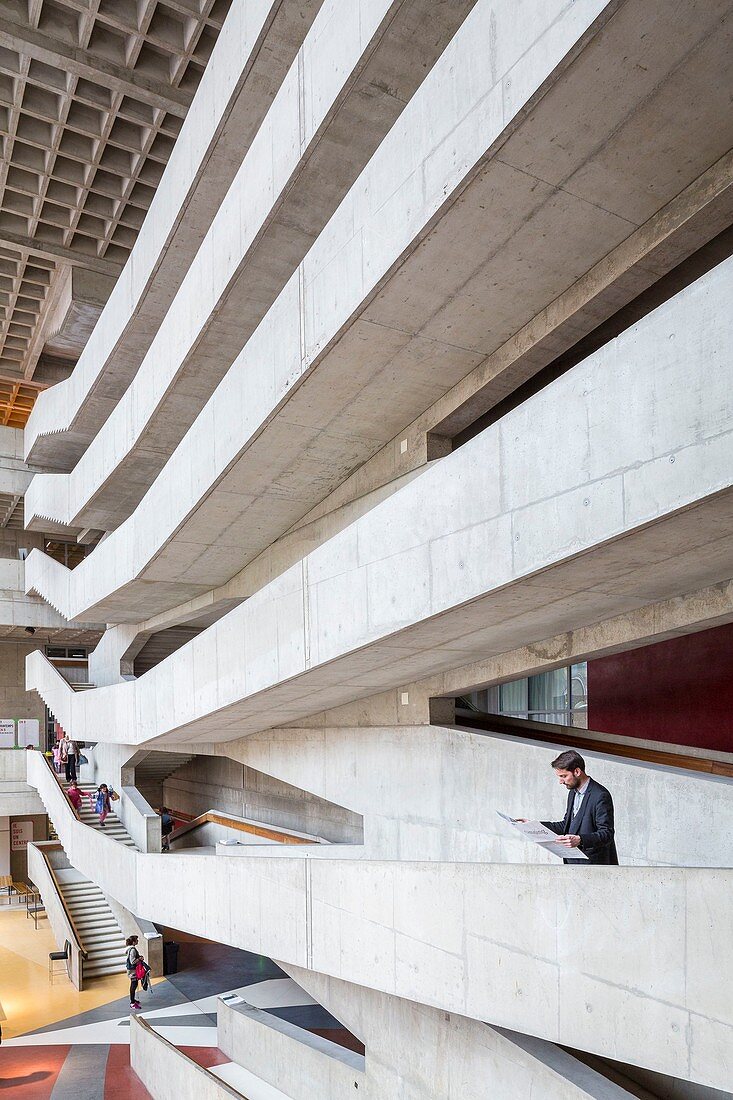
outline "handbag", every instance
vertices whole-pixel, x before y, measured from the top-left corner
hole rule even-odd
[[[111,789],[109,793],[111,801],[118,801],[119,799],[119,795],[116,791],[112,790]]]
[[[147,972],[147,968],[145,964],[142,960],[138,960],[136,964],[135,971],[135,975],[136,979],[141,980],[145,978]]]

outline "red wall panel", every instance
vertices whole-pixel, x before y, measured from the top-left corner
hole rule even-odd
[[[591,730],[697,747],[733,752],[733,624],[591,661],[588,665],[588,725]]]

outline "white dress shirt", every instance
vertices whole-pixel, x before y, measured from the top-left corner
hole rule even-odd
[[[590,782],[590,777],[588,777],[583,785],[575,789],[574,796],[573,810],[572,817],[574,818],[579,812],[582,805],[582,801]]]

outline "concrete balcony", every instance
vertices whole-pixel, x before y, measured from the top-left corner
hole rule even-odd
[[[237,849],[238,855],[149,855],[127,849],[77,821],[43,759],[29,761],[29,779],[36,784],[71,861],[120,903],[142,916],[364,987],[717,1088],[726,1088],[730,1080],[733,1025],[730,998],[730,963],[717,951],[733,898],[733,873],[727,870],[594,867],[586,870],[581,891],[575,875],[560,868],[351,859],[337,846],[316,846],[306,855],[285,847],[274,857],[268,849]],[[598,1019],[624,1021],[624,1027],[598,1027]]]
[[[329,0],[317,16],[256,135],[131,384],[71,474],[38,474],[27,499],[26,522],[31,529],[43,529],[49,520],[75,528],[112,530],[129,516],[343,198],[476,0],[460,0],[436,6],[433,0],[382,0],[354,5]]]
[[[626,6],[605,26],[606,11],[588,28],[574,7],[542,32],[520,62],[507,44],[501,60],[513,91],[474,79],[491,22],[488,6],[478,4],[441,57],[132,516],[101,545],[68,584],[51,564],[44,593],[51,601],[97,604],[106,621],[136,621],[195,597],[228,580],[453,385],[630,233],[630,224],[619,212],[623,204],[588,196],[570,211],[544,194],[537,208],[536,181],[522,192],[520,169],[507,170],[508,149],[550,156],[535,131],[582,101],[578,83],[598,80],[599,66],[617,71],[620,43],[627,50],[629,28],[616,20],[633,18]],[[679,34],[676,57],[690,79],[701,78],[700,51],[689,49],[693,37],[704,54],[716,37],[695,20]],[[639,125],[652,125],[646,84],[632,84],[625,106]],[[620,156],[617,105],[607,98],[599,108],[615,155]],[[486,204],[489,193],[499,208],[504,201],[517,213],[508,233],[502,217],[486,226]],[[677,93],[666,53],[667,70],[655,109]],[[526,275],[521,294],[505,273],[518,265]],[[572,264],[555,262],[560,241],[577,255]],[[721,152],[710,145],[699,152],[696,169]],[[674,197],[681,179],[667,179],[660,200]],[[475,301],[490,293],[491,310],[475,310]],[[638,212],[639,220],[659,211],[659,202]],[[593,156],[573,143],[574,157]],[[523,252],[531,235],[531,263]],[[539,214],[550,219],[538,233]],[[503,141],[501,160],[493,155]],[[42,565],[33,566],[40,583]]]
[[[728,382],[733,343],[733,323],[728,306],[733,290],[733,261],[729,259],[469,442],[370,510],[135,682],[108,686],[74,698],[37,653],[28,660],[27,685],[38,690],[64,726],[80,735],[141,745],[159,737],[172,741],[226,741],[365,696],[729,578],[733,556],[730,521],[733,504],[732,398]],[[27,560],[28,587],[67,606],[95,604],[90,585],[116,588],[122,604],[129,558],[109,562],[116,584],[99,574],[105,541],[76,585],[81,568],[66,576],[75,591],[57,585],[60,567],[35,553]]]
[[[31,462],[69,471],[115,407],[139,367],[270,104],[323,0],[233,0],[229,14],[162,178],[130,258],[116,284],[72,376],[38,397],[25,433],[26,457]]]

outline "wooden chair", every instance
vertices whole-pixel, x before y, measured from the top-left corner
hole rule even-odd
[[[10,875],[0,876],[0,890],[6,890],[7,892],[8,903],[11,904],[11,899],[13,883],[12,876]]]

